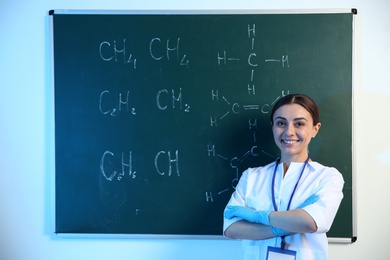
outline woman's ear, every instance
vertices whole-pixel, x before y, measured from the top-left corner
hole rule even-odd
[[[317,123],[313,128],[313,134],[312,138],[314,138],[317,134],[321,126],[321,123]]]

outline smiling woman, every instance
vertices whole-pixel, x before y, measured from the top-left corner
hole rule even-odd
[[[332,224],[343,197],[342,191],[344,183],[343,177],[337,169],[325,166],[311,160],[308,149],[311,140],[318,133],[321,126],[318,108],[316,104],[310,97],[299,94],[292,94],[283,97],[275,105],[271,113],[271,121],[274,140],[280,151],[280,157],[274,162],[263,167],[251,168],[244,172],[224,212],[224,235],[230,238],[252,240],[251,247],[256,246],[261,259],[268,259],[276,254],[281,254],[287,257],[292,255],[299,259],[328,259],[328,243],[326,235]]]
[[[304,162],[308,156],[308,147],[311,139],[315,137],[321,126],[318,108],[314,101],[306,95],[288,95],[279,101],[274,107],[271,113],[271,121],[274,139],[276,144],[281,151],[281,161],[288,167],[291,162]]]

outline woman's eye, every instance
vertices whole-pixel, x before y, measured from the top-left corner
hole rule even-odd
[[[282,121],[277,121],[276,124],[278,126],[283,126],[286,124]]]

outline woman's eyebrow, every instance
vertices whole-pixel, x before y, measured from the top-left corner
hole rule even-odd
[[[294,122],[295,121],[303,120],[308,121],[305,117],[296,117],[298,118],[294,118]],[[279,116],[275,118],[275,120],[279,119],[284,120],[288,121],[287,120],[285,117]]]
[[[308,121],[306,118],[302,117],[297,117],[299,118],[295,118],[294,121],[296,121],[303,120]]]

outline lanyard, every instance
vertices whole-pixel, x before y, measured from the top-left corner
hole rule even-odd
[[[280,162],[280,158],[279,157],[276,161],[276,165],[275,165],[273,177],[272,182],[272,198],[273,206],[275,211],[278,211],[278,208],[276,204],[275,197],[275,180],[278,166]],[[294,188],[289,201],[287,209],[288,211],[290,208],[290,204],[291,206],[292,199],[297,188],[299,182],[303,174],[305,168],[308,163],[309,159],[310,159],[310,155],[308,155],[308,156],[301,171],[299,178]],[[285,236],[282,236],[281,247],[282,250],[286,249],[285,248],[286,243],[285,240]]]
[[[275,197],[275,181],[277,169],[280,162],[280,158],[278,158],[275,165],[273,177],[272,182],[272,199],[275,212],[276,211],[278,211],[278,208],[276,204]],[[308,163],[309,159],[310,159],[310,155],[309,155],[305,162],[300,174],[299,178],[295,186],[289,201],[287,209],[288,211],[290,208],[290,204],[291,206],[292,199],[297,188],[299,182],[303,174],[305,168]]]

